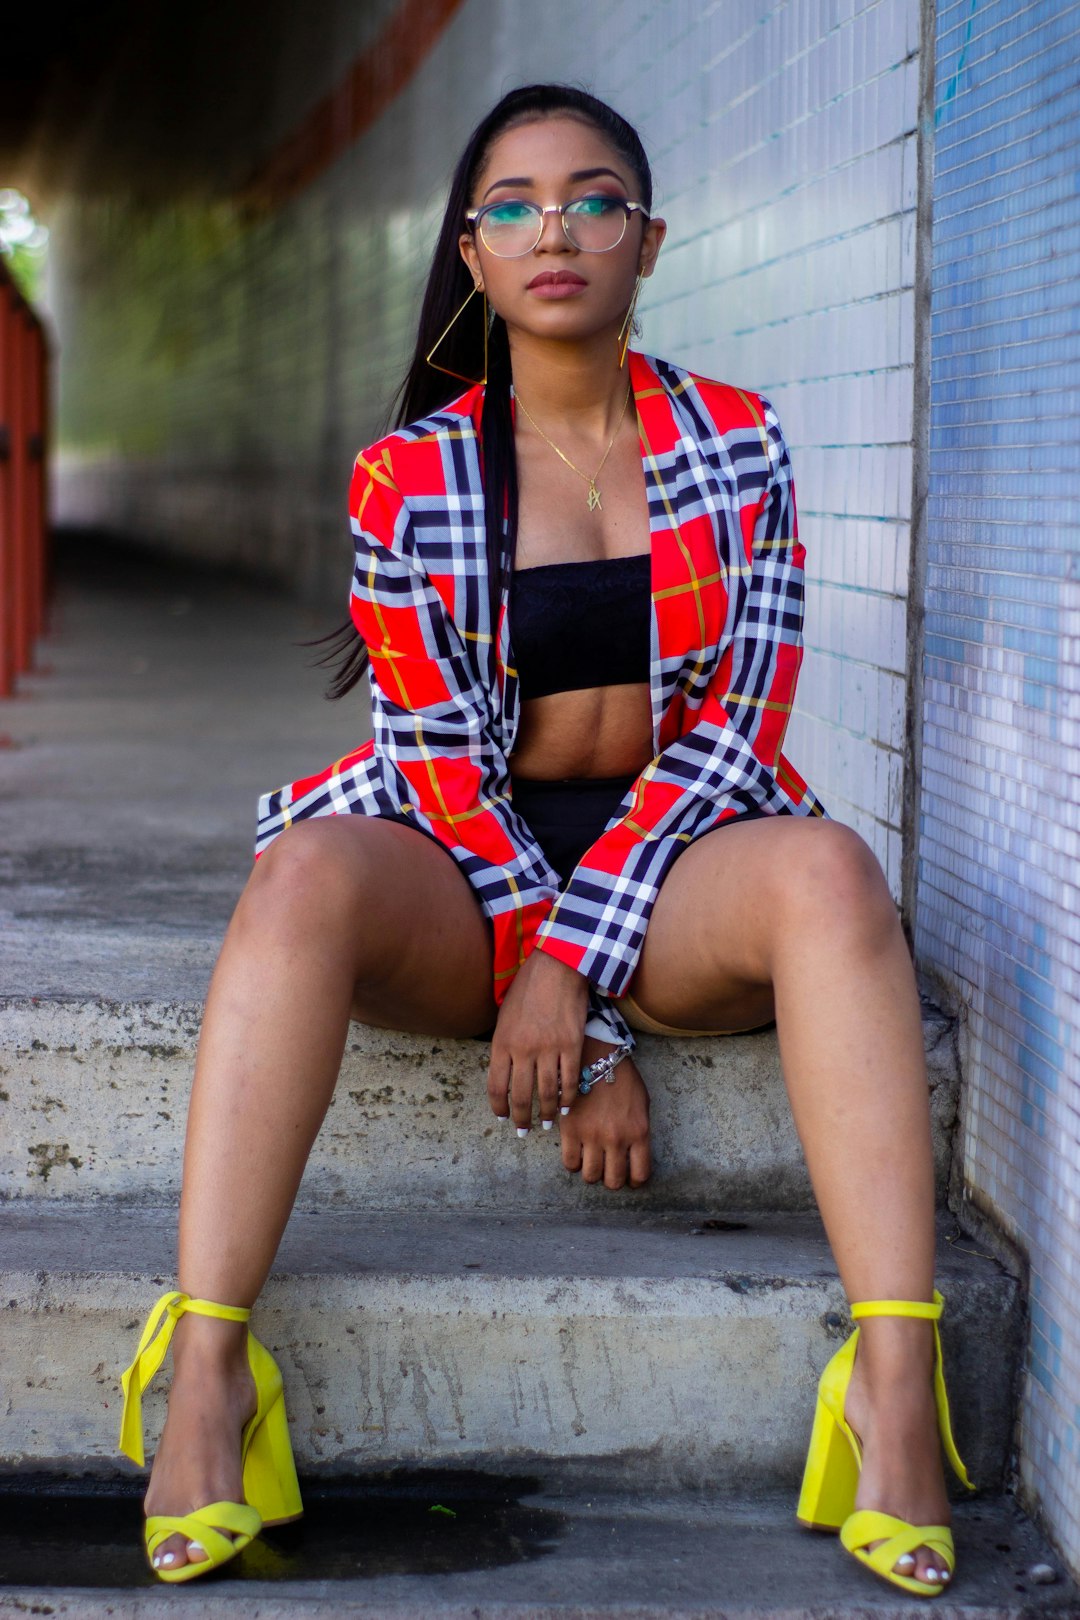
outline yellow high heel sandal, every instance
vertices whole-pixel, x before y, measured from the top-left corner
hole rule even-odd
[[[921,1545],[929,1546],[951,1577],[956,1564],[952,1529],[943,1525],[915,1525],[886,1513],[864,1509],[855,1511],[854,1504],[862,1462],[860,1443],[844,1417],[844,1402],[852,1374],[860,1330],[857,1326],[826,1366],[820,1378],[813,1429],[797,1509],[797,1519],[814,1528],[839,1530],[841,1543],[852,1556],[889,1582],[919,1596],[937,1596],[944,1588],[945,1582],[931,1583],[894,1571],[892,1565]],[[936,1288],[932,1304],[922,1301],[882,1300],[853,1303],[850,1307],[852,1318],[890,1315],[932,1319],[935,1346],[934,1391],[940,1433],[949,1462],[965,1487],[975,1490],[953,1440],[937,1319],[941,1316],[945,1299]],[[871,1551],[868,1544],[883,1537],[880,1545]]]
[[[187,1581],[229,1562],[266,1527],[300,1518],[303,1508],[289,1436],[280,1371],[273,1357],[248,1329],[247,1357],[257,1390],[257,1409],[243,1428],[241,1439],[244,1502],[215,1501],[184,1515],[151,1515],[145,1520],[144,1544],[154,1573],[167,1582]],[[178,1318],[186,1312],[242,1323],[250,1318],[250,1308],[227,1306],[174,1291],[162,1295],[150,1312],[134,1360],[122,1376],[123,1402],[119,1449],[139,1466],[144,1466],[142,1395],[163,1361]],[[202,1544],[206,1559],[172,1569],[152,1566],[154,1551],[175,1532]],[[233,1541],[223,1531],[233,1532]]]

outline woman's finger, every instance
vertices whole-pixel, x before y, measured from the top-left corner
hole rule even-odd
[[[627,1178],[627,1151],[625,1147],[608,1147],[604,1155],[604,1186],[610,1190],[619,1190],[625,1186]]]
[[[576,1129],[570,1125],[564,1123],[560,1131],[562,1165],[569,1172],[581,1172],[583,1164],[583,1154],[581,1138]]]
[[[646,1137],[632,1144],[629,1153],[629,1180],[632,1187],[643,1186],[652,1174],[650,1138]]]
[[[553,1055],[539,1061],[537,1065],[537,1087],[540,1117],[544,1129],[550,1130],[554,1120],[558,1115],[559,1080],[557,1056]]]
[[[578,1083],[582,1064],[581,1047],[565,1048],[559,1055],[559,1113],[563,1116],[569,1113],[570,1108],[578,1094]]]
[[[512,1059],[510,1088],[511,1114],[519,1133],[528,1130],[532,1122],[533,1091],[535,1083],[535,1061],[529,1058]]]
[[[489,1063],[487,1086],[489,1105],[496,1116],[501,1119],[507,1119],[510,1114],[509,1092],[511,1072],[511,1067],[508,1053],[493,1041]]]
[[[603,1150],[597,1143],[588,1142],[583,1145],[582,1158],[582,1180],[588,1183],[596,1183],[602,1179],[603,1171]]]

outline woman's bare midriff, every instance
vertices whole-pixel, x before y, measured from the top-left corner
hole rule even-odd
[[[652,760],[652,729],[649,684],[645,681],[560,692],[522,701],[516,745],[508,760],[511,776],[536,780],[559,780],[570,777],[602,778],[638,773]]]

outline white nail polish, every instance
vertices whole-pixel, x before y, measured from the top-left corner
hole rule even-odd
[[[517,1127],[517,1134],[518,1138],[525,1138],[529,1133],[529,1127]]]
[[[168,1565],[175,1561],[175,1553],[170,1552],[163,1555],[161,1562]]]
[[[542,1129],[549,1132],[553,1127],[553,1121],[545,1118],[542,1122]]]
[[[196,1552],[205,1554],[205,1549],[201,1544],[196,1541],[189,1541],[187,1549],[189,1553]]]
[[[901,1555],[897,1560],[897,1563],[901,1565],[908,1566],[914,1565],[915,1559],[912,1554]]]
[[[161,1562],[161,1555],[155,1554],[152,1560],[153,1567],[156,1568],[160,1566]]]
[[[927,1569],[925,1578],[928,1583],[936,1583],[939,1579],[938,1572],[934,1569]]]
[[[504,1123],[509,1121],[510,1117],[509,1114],[505,1116],[495,1116],[498,1122]]]
[[[560,1116],[566,1116],[569,1114],[570,1110],[569,1106],[564,1106],[560,1108]]]

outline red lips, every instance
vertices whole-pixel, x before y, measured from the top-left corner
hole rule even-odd
[[[556,272],[546,271],[539,274],[527,285],[527,289],[547,284],[588,285],[583,278],[568,270],[561,270]]]

